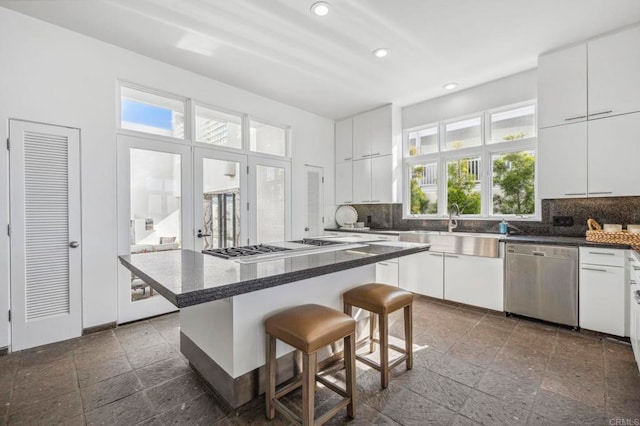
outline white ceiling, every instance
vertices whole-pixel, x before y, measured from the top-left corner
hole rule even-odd
[[[459,90],[535,67],[539,53],[588,38],[640,20],[640,0],[329,0],[332,12],[322,19],[309,13],[312,0],[0,0],[2,6],[209,77],[330,118],[341,118],[391,102],[402,106],[451,93],[441,88],[446,82],[459,82]],[[370,54],[377,47],[389,47],[390,54],[381,60]]]

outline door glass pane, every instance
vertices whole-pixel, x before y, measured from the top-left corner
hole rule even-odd
[[[517,140],[536,136],[535,113],[535,105],[527,105],[527,106],[491,114],[491,132],[490,143],[494,143]]]
[[[121,128],[127,129],[160,135],[184,139],[184,101],[169,98],[125,87],[121,87]]]
[[[414,215],[433,214],[437,214],[438,168],[438,162],[429,163],[411,166],[410,174],[410,195],[411,199],[410,214]]]
[[[235,246],[239,245],[240,227],[240,162],[203,158],[203,222],[198,234],[202,240],[202,249],[210,249]]]
[[[196,107],[196,141],[211,144],[231,147],[240,149],[242,148],[241,125],[241,117],[216,111],[214,110],[202,107]]]
[[[278,241],[283,241],[285,238],[285,169],[276,167],[269,166],[257,165],[256,168],[257,222],[257,237],[258,243],[264,243]]]
[[[479,117],[469,119],[450,123],[445,125],[445,145],[446,150],[452,150],[481,145],[481,118]]]
[[[251,151],[264,153],[282,156],[286,156],[286,129],[284,128],[270,125],[251,120],[250,123],[250,147]]]
[[[457,204],[461,215],[477,215],[481,213],[481,182],[480,157],[469,157],[447,162],[447,191],[448,211],[453,203]]]
[[[131,197],[130,234],[131,253],[145,253],[180,249],[181,243],[181,155],[140,149],[130,149],[130,193]],[[131,300],[138,300],[150,297],[154,294],[150,287],[132,274],[131,285],[132,289]]]

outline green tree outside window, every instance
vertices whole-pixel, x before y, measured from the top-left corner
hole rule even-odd
[[[493,209],[495,214],[506,214],[527,215],[534,214],[535,210],[535,191],[534,187],[535,169],[535,158],[531,152],[524,151],[506,154],[494,160],[493,169],[493,180],[494,188],[500,189],[493,194]]]

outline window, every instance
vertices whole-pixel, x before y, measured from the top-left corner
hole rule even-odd
[[[185,101],[161,96],[124,86],[121,86],[121,128],[159,135],[177,138],[184,139],[185,135],[184,130],[185,126],[184,121]]]
[[[251,120],[250,123],[250,150],[257,152],[282,156],[286,156],[287,134],[287,129]]]
[[[449,123],[445,125],[445,150],[454,150],[482,145],[482,136],[481,117],[475,117],[473,118]]]
[[[495,143],[518,140],[536,136],[535,104],[494,113],[490,114],[491,128],[491,136],[487,143]]]
[[[438,162],[432,162],[423,164],[411,166],[410,177],[410,212],[412,215],[437,214],[437,190]]]
[[[510,215],[533,215],[535,211],[535,151],[517,151],[504,154],[492,154],[492,186],[491,197],[493,214]]]
[[[428,154],[438,152],[438,126],[436,126],[410,132],[408,136],[409,140],[408,151],[409,156]]]
[[[464,215],[479,215],[481,212],[481,157],[468,157],[447,162],[447,201],[448,205],[457,204],[461,216]]]
[[[537,142],[536,135],[536,103],[530,101],[481,113],[471,116],[405,130],[404,169],[406,174],[404,214],[408,217],[418,218],[427,217],[437,218],[446,217],[452,204],[457,204],[461,216],[482,217],[501,217],[509,216],[536,217],[539,210],[535,187],[536,182],[535,167]]]
[[[216,145],[224,146],[241,149],[242,147],[242,117],[217,111],[204,107],[196,106],[195,111],[195,141]]]

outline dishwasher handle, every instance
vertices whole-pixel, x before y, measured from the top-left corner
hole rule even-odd
[[[531,254],[535,256],[546,256],[546,253],[542,251],[532,251]]]

